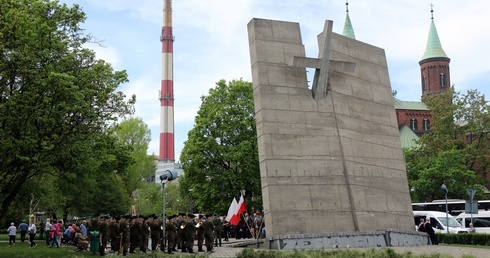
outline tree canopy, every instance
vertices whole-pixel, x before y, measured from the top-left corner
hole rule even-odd
[[[222,215],[226,213],[233,197],[239,196],[241,189],[246,191],[245,195],[248,207],[262,208],[257,140],[252,83],[241,80],[235,80],[228,82],[222,80],[217,82],[215,88],[210,89],[208,95],[201,97],[202,103],[195,119],[194,127],[188,132],[188,139],[184,144],[180,159],[184,170],[184,175],[179,178],[181,190],[181,196],[189,196],[197,209],[204,212],[218,212]]]
[[[118,87],[127,81],[126,71],[114,71],[110,64],[96,58],[95,52],[83,47],[94,40],[79,27],[85,20],[85,15],[77,4],[70,7],[57,1],[41,0],[0,0],[0,102],[0,158],[2,162],[0,169],[0,219],[4,216],[17,195],[26,187],[42,180],[54,182],[49,176],[69,179],[68,181],[86,176],[95,179],[86,171],[99,171],[103,167],[110,168],[114,171],[130,163],[113,152],[120,150],[107,132],[108,128],[119,118],[133,113],[134,96],[128,100]],[[113,160],[101,161],[101,157],[112,157]],[[103,162],[111,162],[109,166]]]
[[[114,129],[117,138],[119,143],[127,147],[128,147],[134,162],[127,167],[123,173],[121,173],[121,177],[127,196],[131,196],[135,190],[143,186],[143,184],[152,181],[154,176],[155,166],[153,157],[148,155],[147,154],[148,147],[151,140],[151,131],[141,118],[135,118],[133,117],[119,123]]]
[[[468,199],[466,188],[477,189],[476,199],[484,198],[483,186],[489,186],[486,177],[490,152],[489,139],[487,133],[490,129],[490,107],[479,92],[475,90],[469,90],[466,95],[455,91],[452,87],[448,92],[426,97],[424,101],[430,108],[432,117],[431,132],[421,137],[419,148],[409,150],[405,150],[407,165],[409,184],[413,191],[412,202],[418,202],[431,201],[435,199],[444,199],[446,193],[439,188],[444,183],[448,189],[448,198],[461,199]]]

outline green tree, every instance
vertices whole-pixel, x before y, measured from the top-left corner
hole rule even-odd
[[[93,40],[79,26],[85,19],[85,15],[77,4],[70,7],[57,1],[41,0],[0,0],[0,69],[0,137],[2,141],[0,148],[0,157],[2,164],[0,171],[0,219],[4,217],[9,207],[28,180],[38,180],[45,175],[58,176],[66,176],[89,165],[83,158],[90,157],[95,140],[101,137],[112,122],[133,112],[134,96],[127,101],[124,94],[116,89],[127,80],[126,71],[114,71],[110,65],[102,60],[96,59],[94,52],[82,47]]]
[[[454,117],[456,122],[456,131],[460,141],[465,142],[462,145],[466,155],[468,168],[482,177],[487,178],[488,168],[489,168],[490,146],[490,106],[483,95],[477,90],[469,90],[465,95],[456,95],[455,102],[457,108],[454,113]]]
[[[179,179],[181,191],[181,196],[191,195],[193,203],[198,210],[204,212],[217,212],[225,214],[233,197],[239,196],[240,190],[246,190],[247,205],[258,209],[262,207],[257,141],[252,84],[242,80],[234,80],[228,83],[223,80],[216,83],[216,87],[211,89],[208,95],[201,97],[202,103],[195,119],[194,128],[188,132],[188,139],[184,144],[180,159],[185,173]]]
[[[445,198],[445,192],[439,188],[444,183],[448,189],[448,198],[461,199],[467,196],[466,189],[471,188],[478,189],[476,199],[483,197],[483,192],[481,186],[482,178],[478,176],[472,171],[467,168],[465,157],[461,150],[452,149],[447,151],[442,151],[435,156],[427,155],[424,153],[410,151],[406,153],[409,158],[407,162],[407,166],[409,170],[408,174],[408,178],[410,186],[414,190],[412,194],[412,202],[422,202]]]
[[[443,182],[451,190],[447,193],[449,198],[462,199],[467,198],[466,188],[478,189],[476,198],[484,198],[482,186],[487,185],[489,181],[485,180],[488,167],[488,158],[490,154],[489,140],[487,133],[490,129],[490,118],[489,107],[483,96],[478,91],[470,90],[465,95],[455,91],[452,87],[448,92],[424,97],[424,101],[430,108],[432,117],[431,132],[425,135],[420,140],[420,148],[404,151],[407,164],[409,184],[414,190],[412,201],[417,202],[444,198],[444,192],[439,188]]]
[[[121,175],[123,183],[125,187],[127,196],[131,196],[135,190],[142,187],[153,179],[155,168],[154,157],[147,155],[148,146],[151,140],[151,131],[141,118],[136,118],[132,117],[122,122],[115,128],[115,133],[120,144],[127,146],[131,152],[131,156],[134,161]]]

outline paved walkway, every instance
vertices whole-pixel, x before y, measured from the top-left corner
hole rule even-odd
[[[490,249],[479,248],[475,247],[463,247],[442,245],[434,246],[428,246],[395,247],[389,247],[399,253],[403,253],[410,252],[416,255],[437,253],[446,255],[450,255],[455,258],[460,258],[464,255],[470,255],[477,258],[490,258]],[[256,240],[252,239],[231,239],[227,242],[222,242],[222,247],[214,247],[214,252],[209,255],[209,257],[224,258],[231,258],[235,257],[247,246],[251,248],[255,247]],[[197,252],[197,241],[194,246],[194,254],[182,253],[179,249],[175,252],[176,257],[183,256],[193,256],[199,252]],[[358,248],[355,250],[368,250],[373,248]],[[205,253],[198,253],[203,255]]]
[[[490,258],[490,249],[471,247],[448,246],[444,245],[432,246],[427,246],[396,247],[389,247],[399,253],[403,253],[410,252],[416,255],[437,253],[441,254],[450,255],[455,258],[460,258],[464,255],[470,255],[477,258]],[[247,245],[251,247],[255,245],[256,241],[252,239],[230,239],[230,242],[223,242],[221,247],[215,247],[215,252],[211,253],[208,257],[227,258],[232,258],[237,256],[245,247]],[[192,256],[197,253],[197,243],[194,247],[195,254],[183,253],[179,250],[175,252],[176,256]],[[357,248],[357,250],[367,250],[373,248]],[[73,248],[70,246],[62,245],[62,247]],[[20,243],[20,239],[18,244],[25,244],[27,247],[27,243]],[[108,256],[117,256],[114,254],[108,254]],[[8,243],[8,241],[0,241],[3,243]],[[44,243],[39,240],[37,243]]]
[[[450,246],[444,245],[432,246],[430,245],[428,246],[395,247],[389,248],[394,250],[398,253],[403,253],[410,252],[417,255],[437,253],[441,254],[450,255],[455,258],[460,258],[464,255],[470,255],[477,258],[490,258],[490,249],[467,247]],[[236,257],[237,254],[241,252],[246,244],[252,245],[256,242],[252,239],[244,239],[238,240],[234,239],[230,239],[229,243],[224,241],[222,247],[215,247],[215,252],[210,255],[210,257],[214,257],[227,258]],[[358,248],[358,250],[367,250],[373,248]],[[193,248],[197,250],[197,245]],[[177,252],[177,254],[182,254],[181,252]]]

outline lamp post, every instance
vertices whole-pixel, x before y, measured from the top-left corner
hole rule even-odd
[[[164,251],[166,242],[165,239],[165,228],[166,224],[165,207],[165,186],[166,182],[171,181],[177,178],[177,172],[175,171],[166,170],[159,178],[160,178],[162,186],[162,242],[160,247],[161,251]]]
[[[446,221],[447,225],[446,226],[448,235],[449,233],[449,228],[448,211],[448,201],[447,196],[448,190],[445,184],[443,183],[440,188],[441,188],[441,190],[445,191],[445,197],[446,213]]]

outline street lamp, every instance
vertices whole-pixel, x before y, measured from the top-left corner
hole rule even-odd
[[[447,225],[446,226],[448,235],[449,233],[449,228],[448,211],[448,201],[447,196],[448,190],[445,184],[443,183],[440,188],[441,188],[441,190],[445,191],[445,195],[446,209],[446,221]]]
[[[162,239],[161,248],[160,246],[161,251],[164,251],[166,242],[165,239],[165,228],[166,224],[165,207],[165,186],[166,182],[171,181],[177,178],[178,174],[175,170],[171,171],[170,170],[166,170],[159,178],[160,178],[162,186],[162,220],[163,224],[162,229]]]

